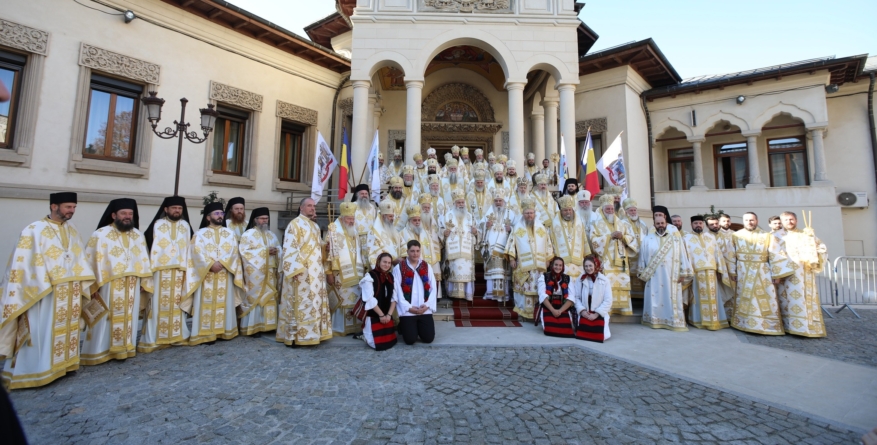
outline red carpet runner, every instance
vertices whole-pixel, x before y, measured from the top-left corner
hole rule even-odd
[[[464,300],[453,300],[454,323],[456,327],[521,327],[517,314],[512,309],[514,305],[510,302],[505,305],[500,305],[495,301],[476,297],[472,303]]]

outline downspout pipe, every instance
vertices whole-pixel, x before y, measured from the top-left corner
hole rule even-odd
[[[874,100],[875,78],[875,72],[870,72],[870,81],[868,93],[868,113],[870,132],[874,166],[875,176],[875,180],[877,180],[877,128],[875,128]]]
[[[653,138],[651,121],[647,103],[647,99],[644,94],[641,97],[642,106],[645,114],[647,127],[648,143],[649,178],[650,196],[650,209],[656,205],[655,200],[655,183],[653,157]]]

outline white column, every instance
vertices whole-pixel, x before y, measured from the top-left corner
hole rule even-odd
[[[536,164],[541,168],[541,161],[546,158],[545,149],[545,140],[544,129],[545,131],[544,115],[541,110],[537,109],[531,115],[531,128],[532,144],[531,146],[536,158]]]
[[[423,81],[413,80],[406,80],[405,83],[407,90],[407,106],[406,110],[405,161],[406,164],[414,164],[413,157],[415,153],[419,153],[421,149],[421,108]]]
[[[367,123],[368,133],[370,136],[370,142],[373,137],[374,133],[377,128],[377,123],[375,119],[375,115],[373,111],[376,103],[377,103],[377,96],[374,94],[369,94],[368,100],[367,119]]]
[[[552,154],[558,153],[558,141],[557,137],[558,133],[558,113],[559,101],[553,98],[545,98],[542,102],[544,113],[544,132],[545,146],[544,146],[546,157],[550,159]],[[556,168],[557,166],[553,164],[552,168]]]
[[[705,139],[703,137],[698,139],[688,139],[692,143],[694,171],[694,182],[690,190],[708,190],[704,183],[703,174],[702,145]]]
[[[749,184],[747,184],[746,188],[765,188],[765,185],[761,182],[759,160],[757,149],[757,139],[761,132],[755,132],[753,133],[742,133],[747,139],[748,169],[749,167]]]
[[[367,159],[367,155],[371,148],[372,136],[370,128],[368,126],[368,116],[372,114],[370,111],[369,96],[370,81],[352,81],[353,93],[352,140],[351,139],[352,152],[357,155],[352,156],[352,163],[351,167],[355,174],[355,178],[359,180],[359,175],[362,171]],[[362,179],[366,180],[368,173]]]
[[[575,92],[576,86],[572,84],[562,84],[557,87],[560,94],[560,127],[564,142],[566,146],[566,155],[569,173],[573,177],[577,176],[576,147],[575,120]]]
[[[826,171],[826,163],[824,147],[824,127],[818,127],[809,129],[812,140],[812,144],[814,165],[814,182],[828,182],[829,180]]]
[[[526,83],[524,82],[507,82],[506,87],[509,97],[509,145],[510,159],[515,160],[517,173],[521,177],[524,167],[525,154],[524,151],[524,102],[523,93]]]

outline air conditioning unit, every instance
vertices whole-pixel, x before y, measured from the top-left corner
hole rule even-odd
[[[863,208],[867,208],[869,205],[868,195],[867,192],[844,192],[837,195],[837,200],[840,205],[844,207]]]

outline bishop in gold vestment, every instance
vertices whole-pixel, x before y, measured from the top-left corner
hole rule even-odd
[[[781,217],[785,230],[782,237],[789,260],[796,265],[794,273],[777,287],[784,329],[787,334],[809,337],[825,337],[826,333],[816,281],[816,275],[821,272],[826,259],[827,247],[815,234],[811,228],[798,229],[796,214],[789,212],[784,212]]]
[[[448,297],[472,301],[474,297],[475,268],[474,259],[474,247],[477,243],[479,238],[476,222],[472,215],[465,207],[465,194],[459,190],[454,192],[453,199],[454,206],[448,210],[441,222],[443,238],[449,273],[445,279]]]
[[[300,204],[300,215],[289,223],[284,236],[282,265],[284,277],[276,340],[289,346],[296,345],[316,345],[333,337],[327,294],[323,252],[319,227],[311,218],[316,216],[315,202],[310,198],[305,198]]]
[[[630,297],[630,261],[627,256],[629,252],[639,252],[639,243],[629,223],[615,215],[613,196],[607,194],[601,197],[601,208],[591,226],[591,240],[593,252],[599,256],[603,269],[603,273],[611,283],[613,296],[611,314],[632,315],[632,305]]]
[[[538,278],[548,269],[548,263],[554,255],[549,232],[537,219],[536,204],[532,198],[526,198],[521,202],[522,216],[514,226],[508,239],[505,253],[511,265],[515,306],[514,310],[520,316],[531,321],[535,314],[534,309],[539,300],[538,289]]]
[[[683,237],[694,273],[693,280],[686,290],[686,297],[689,307],[689,322],[700,329],[717,330],[729,327],[728,319],[721,298],[720,283],[726,283],[730,282],[727,266],[724,257],[716,239],[704,226],[704,216],[696,215],[691,218],[692,232],[686,233]]]
[[[260,336],[260,333],[274,331],[277,326],[277,312],[279,292],[279,260],[282,256],[280,243],[277,237],[270,229],[270,213],[267,207],[253,209],[246,231],[241,235],[238,249],[241,259],[245,294],[240,305],[240,330],[242,335]]]
[[[575,201],[572,195],[565,195],[558,200],[560,207],[560,215],[552,220],[550,226],[551,239],[555,254],[564,260],[565,266],[564,274],[570,277],[573,282],[584,274],[583,266],[584,258],[592,253],[587,238],[587,232],[582,221],[575,213]]]
[[[732,277],[736,277],[736,292],[733,316],[731,320],[731,327],[744,331],[768,335],[784,335],[774,282],[794,274],[793,265],[781,249],[777,238],[757,227],[757,216],[748,212],[744,217],[744,228],[734,233],[734,245],[736,254],[729,265],[729,272]]]
[[[189,246],[189,258],[187,272],[186,295],[180,307],[192,316],[193,320],[189,346],[212,342],[218,339],[230,340],[238,335],[236,307],[240,305],[240,295],[236,289],[243,289],[242,271],[237,241],[233,232],[221,225],[223,216],[221,204],[213,203],[205,207],[200,229],[196,232]]]
[[[30,388],[45,385],[79,368],[80,315],[83,299],[87,302],[90,297],[88,290],[96,279],[85,257],[85,250],[78,231],[69,221],[76,209],[76,193],[57,193],[50,196],[50,215],[27,226],[21,233],[0,286],[0,301],[4,310],[0,319],[0,358],[7,358],[2,375],[3,384],[9,389]]]
[[[341,213],[339,217],[329,225],[325,239],[327,256],[325,266],[328,282],[329,309],[332,315],[332,329],[335,336],[344,336],[361,332],[360,324],[353,315],[352,311],[361,294],[359,283],[363,276],[364,267],[360,253],[359,239],[357,235],[354,219],[357,205],[353,203],[342,203],[340,209]]]
[[[141,288],[152,292],[152,271],[144,236],[138,229],[139,219],[136,202],[132,199],[122,198],[111,201],[86,247],[86,257],[95,273],[96,279],[90,290],[92,297],[90,303],[85,306],[83,313],[87,327],[85,340],[82,346],[81,361],[82,365],[97,365],[113,359],[120,360],[135,356],[139,315],[141,306]]]
[[[518,216],[506,205],[507,189],[498,187],[491,190],[493,197],[493,205],[488,210],[484,218],[479,222],[480,230],[482,234],[481,243],[481,253],[484,260],[484,278],[486,282],[486,289],[485,300],[496,300],[502,302],[508,301],[510,296],[509,289],[509,284],[511,277],[511,269],[505,254],[510,232]]]
[[[396,230],[395,225],[395,205],[389,201],[385,200],[380,203],[380,216],[373,221],[373,226],[367,237],[367,245],[366,250],[369,264],[375,264],[380,253],[384,252],[389,253],[395,262],[399,257],[398,246],[399,248],[399,234]]]
[[[187,314],[180,308],[186,285],[186,270],[188,263],[188,247],[193,234],[190,224],[185,199],[179,196],[165,197],[153,221],[144,234],[150,253],[153,282],[153,291],[146,294],[147,301],[140,340],[137,345],[137,353],[148,353],[174,345],[184,345],[188,343],[190,333],[187,323]]]

